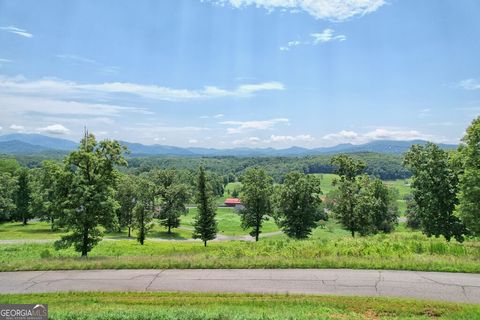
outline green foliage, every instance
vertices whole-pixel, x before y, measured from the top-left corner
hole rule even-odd
[[[8,173],[11,175],[13,175],[21,168],[19,162],[18,164],[17,160],[9,158],[4,158],[6,159],[0,159],[0,173]]]
[[[14,195],[17,187],[17,183],[16,179],[13,175],[8,172],[0,172],[0,222],[9,221],[11,218],[11,214],[15,211],[16,207],[15,206]]]
[[[261,232],[262,224],[266,217],[272,213],[272,205],[271,201],[273,190],[273,180],[263,169],[257,168],[249,168],[242,177],[243,186],[242,187],[243,194],[242,199],[242,203],[245,208],[241,210],[241,220],[243,229],[253,228],[250,234],[257,242]]]
[[[443,235],[448,241],[453,237],[459,241],[463,241],[463,236],[466,232],[465,227],[457,216],[453,212],[458,201],[457,198],[458,178],[456,170],[451,165],[449,154],[441,149],[436,144],[430,143],[424,146],[416,145],[412,146],[405,156],[405,165],[413,172],[412,185],[414,199],[417,205],[419,219],[422,231],[428,236],[438,236]]]
[[[283,185],[279,186],[277,197],[277,210],[275,217],[277,223],[288,236],[293,238],[302,239],[307,238],[310,234],[312,229],[316,227],[316,223],[319,219],[319,207],[321,203],[320,197],[321,193],[320,181],[319,177],[312,175],[307,175],[295,172],[286,175]]]
[[[354,214],[359,220],[359,231],[361,235],[374,234],[381,232],[389,233],[393,231],[398,219],[398,209],[395,195],[381,180],[364,175],[358,180],[360,188],[355,200],[356,204],[354,210]]]
[[[33,217],[32,213],[30,209],[31,194],[30,179],[29,169],[25,168],[18,169],[17,178],[17,187],[14,194],[15,204],[16,208],[14,218],[17,221],[22,221],[23,224],[26,225],[28,220]]]
[[[231,197],[234,198],[238,198],[239,196],[239,191],[238,193],[237,189],[234,189],[231,194]]]
[[[337,156],[333,157],[331,161],[331,164],[336,167],[335,173],[341,177],[341,180],[345,180],[354,181],[357,176],[363,173],[366,167],[366,163],[360,160],[357,160],[347,155],[342,154]]]
[[[199,170],[197,181],[197,191],[196,195],[197,213],[194,222],[194,226],[193,239],[200,239],[204,242],[204,246],[207,246],[207,241],[215,239],[217,232],[217,223],[215,219],[216,213],[216,206],[215,201],[210,183],[207,179],[204,168],[201,166]]]
[[[412,229],[417,230],[421,228],[421,220],[419,214],[419,209],[416,203],[413,199],[414,198],[407,200],[406,221],[407,228],[408,227]]]
[[[147,234],[153,227],[152,221],[155,209],[155,185],[145,177],[139,177],[132,180],[136,188],[134,202],[135,200],[135,205],[133,209],[133,226],[137,231],[137,241],[142,245],[144,244]]]
[[[466,134],[462,141],[466,144],[460,148],[460,154],[463,167],[463,172],[460,177],[459,196],[459,204],[458,208],[462,219],[471,233],[477,236],[480,236],[480,117],[477,117],[467,129]]]
[[[68,195],[63,202],[63,214],[59,216],[59,225],[72,232],[56,242],[57,248],[64,248],[72,246],[85,257],[88,253],[101,239],[102,231],[97,227],[102,226],[108,229],[112,229],[116,223],[116,217],[115,212],[118,207],[115,197],[114,187],[116,183],[116,176],[114,166],[127,165],[122,153],[126,150],[118,142],[105,140],[97,143],[94,136],[90,133],[81,142],[78,150],[69,154],[65,161],[65,168],[66,174],[62,183],[64,188],[68,188]]]
[[[131,235],[131,230],[133,226],[134,220],[134,208],[137,202],[137,192],[138,186],[136,185],[137,181],[133,176],[126,174],[120,174],[116,192],[116,199],[119,204],[117,211],[117,216],[119,228],[128,228],[128,237],[132,236]]]
[[[332,165],[336,165],[336,172],[340,175],[340,180],[333,183],[339,186],[333,200],[328,204],[332,209],[335,216],[347,230],[349,230],[354,237],[356,231],[362,235],[373,234],[380,232],[392,232],[397,223],[398,215],[398,208],[396,202],[397,194],[389,189],[382,181],[376,178],[372,178],[366,175],[359,176],[365,170],[365,163],[345,155],[340,155],[332,158]]]
[[[54,221],[58,218],[62,211],[63,200],[66,199],[70,186],[64,182],[68,180],[67,174],[59,163],[52,161],[44,161],[40,168],[31,169],[31,178],[32,197],[30,205],[31,210],[40,220],[50,221],[52,229],[55,227]]]
[[[180,215],[186,213],[186,209],[185,205],[189,198],[189,187],[180,181],[175,169],[167,169],[165,170],[157,170],[153,172],[152,177],[157,189],[156,194],[161,198],[160,213],[159,215],[160,223],[168,229],[168,233],[171,233],[171,228],[178,228],[180,225]]]

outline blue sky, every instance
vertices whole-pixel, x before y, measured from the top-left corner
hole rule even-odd
[[[0,135],[15,132],[42,133],[78,141],[85,125],[100,138],[113,138],[142,143],[226,148],[235,147],[267,147],[282,148],[294,145],[309,147],[326,146],[349,142],[357,144],[379,139],[425,139],[441,142],[458,142],[471,120],[480,114],[480,2],[476,0],[419,1],[415,0],[180,0],[29,1],[0,0]]]

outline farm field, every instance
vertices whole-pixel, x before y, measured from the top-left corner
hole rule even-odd
[[[480,310],[480,306],[476,305],[420,301],[408,299],[321,296],[282,295],[231,294],[159,293],[107,293],[87,292],[80,293],[29,294],[19,295],[0,295],[0,303],[28,303],[32,301],[41,301],[49,305],[49,318],[57,320],[73,320],[77,319],[88,320],[107,319],[111,320],[152,319],[206,320],[221,319],[251,320],[322,319],[413,319],[476,319]]]

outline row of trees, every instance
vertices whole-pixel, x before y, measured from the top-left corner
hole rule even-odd
[[[408,224],[413,227],[419,227],[427,236],[444,236],[448,242],[452,237],[459,241],[463,241],[465,235],[480,236],[480,118],[474,120],[468,128],[460,146],[458,150],[448,152],[441,149],[438,145],[430,143],[425,146],[414,145],[405,156],[405,164],[413,174],[412,182],[413,198],[408,207]]]

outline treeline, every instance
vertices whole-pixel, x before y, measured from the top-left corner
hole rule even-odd
[[[282,182],[287,173],[294,171],[307,174],[316,173],[333,173],[335,169],[331,163],[332,155],[322,155],[318,156],[288,157],[170,157],[166,156],[158,157],[143,157],[127,158],[129,163],[128,168],[120,168],[120,171],[137,174],[144,172],[148,172],[154,169],[163,169],[174,168],[178,170],[187,170],[191,172],[197,170],[200,165],[203,165],[207,171],[214,173],[227,179],[233,181],[242,175],[248,168],[256,166],[264,169],[278,183]],[[385,180],[402,179],[410,177],[411,173],[403,164],[403,155],[371,153],[356,153],[349,155],[355,159],[360,160],[366,163],[365,172],[369,175]],[[44,160],[50,160],[42,156],[17,156],[16,158],[21,165],[31,168],[42,166],[41,165]],[[62,161],[61,156],[53,160]]]

